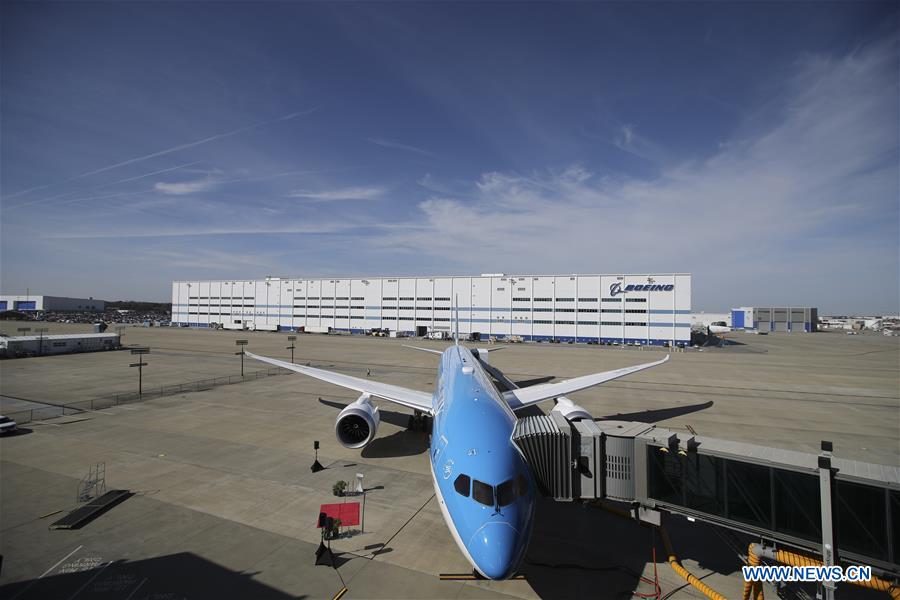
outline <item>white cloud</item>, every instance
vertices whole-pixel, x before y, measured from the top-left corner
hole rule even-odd
[[[215,178],[207,177],[202,179],[190,181],[167,183],[169,182],[159,182],[154,185],[155,190],[164,194],[171,195],[185,195],[206,192],[214,188],[219,183]]]
[[[852,303],[855,295],[842,281],[860,281],[859,272],[842,273],[830,267],[849,268],[847,257],[852,256],[861,270],[884,270],[867,277],[877,285],[868,293],[880,295],[881,305],[896,304],[898,269],[898,149],[896,41],[891,40],[837,61],[811,57],[797,63],[793,76],[786,82],[783,109],[775,122],[747,123],[738,140],[723,144],[711,158],[662,165],[660,176],[652,179],[597,179],[583,167],[531,173],[488,172],[474,183],[475,197],[465,199],[441,192],[419,204],[425,228],[374,239],[372,243],[386,251],[405,251],[416,257],[426,256],[475,272],[487,268],[597,272],[660,270],[695,271],[697,298],[710,302],[740,301],[766,286],[768,303]],[[624,127],[620,139],[622,149],[646,150],[632,127]],[[721,281],[729,281],[728,290],[721,290]]]
[[[386,148],[400,150],[417,154],[428,157],[434,158],[435,154],[427,150],[421,148],[391,140],[382,138],[364,138],[367,142]]]
[[[327,190],[314,191],[302,190],[297,190],[290,193],[288,197],[303,198],[319,201],[360,200],[371,200],[379,198],[384,195],[386,189],[382,187],[368,186],[359,186]]]

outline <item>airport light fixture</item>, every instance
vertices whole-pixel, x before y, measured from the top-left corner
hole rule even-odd
[[[42,354],[43,334],[48,331],[48,328],[44,327],[40,327],[42,328],[36,328],[35,331],[39,333],[39,346],[38,355],[41,356]]]
[[[128,366],[133,367],[137,367],[139,370],[139,398],[142,398],[142,367],[147,365],[147,363],[143,361],[143,355],[150,353],[149,347],[140,347],[131,349],[131,354],[139,356],[137,363],[133,363]]]
[[[315,460],[311,468],[311,472],[315,473],[324,470],[324,468],[318,460],[318,451],[321,443],[317,440],[314,441]]]
[[[292,344],[285,349],[289,349],[291,352],[291,362],[293,365],[294,361],[294,357],[295,343],[297,336],[291,335],[293,336],[288,336],[287,339]]]
[[[235,340],[236,345],[240,347],[240,351],[234,354],[241,356],[241,373],[242,379],[244,376],[244,346],[248,345],[248,340]]]

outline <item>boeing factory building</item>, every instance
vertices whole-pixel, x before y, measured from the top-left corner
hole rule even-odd
[[[172,287],[172,324],[199,328],[217,324],[227,329],[322,332],[333,331],[361,333],[375,328],[422,336],[432,331],[452,331],[454,298],[458,300],[461,335],[476,333],[501,339],[516,336],[529,340],[676,345],[689,344],[691,319],[691,274],[667,274],[599,275],[526,275],[484,274],[480,276],[338,278],[303,278],[269,277],[261,280],[175,281]]]

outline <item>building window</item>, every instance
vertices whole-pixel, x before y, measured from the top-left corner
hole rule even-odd
[[[573,302],[576,300],[573,298],[557,298],[556,301],[559,302]]]
[[[592,309],[580,308],[579,307],[578,312],[583,313],[596,313],[599,311],[596,309]]]
[[[574,325],[574,321],[561,321],[557,320],[556,323],[558,325]]]
[[[552,321],[548,320],[533,320],[533,324],[552,324]]]
[[[638,302],[643,303],[647,302],[647,298],[626,298],[626,302]]]
[[[517,302],[529,302],[531,299],[527,297],[514,297],[513,296],[512,301]]]
[[[598,301],[598,298],[579,298],[578,301],[581,302],[589,302],[593,303]]]
[[[552,302],[552,298],[546,297],[541,297],[539,298],[537,297],[533,299],[536,302]]]
[[[608,326],[621,326],[622,324],[621,322],[605,321],[601,321],[601,325]]]
[[[644,309],[627,309],[626,308],[625,313],[638,314],[646,314],[648,310]]]
[[[577,321],[577,324],[580,325],[596,326],[598,323],[597,321]]]
[[[625,325],[628,326],[639,326],[643,327],[647,325],[647,323],[643,322],[626,322]]]
[[[621,309],[601,309],[600,313],[612,313],[619,314],[622,312]]]
[[[615,302],[617,303],[621,302],[621,298],[602,298],[602,302]]]

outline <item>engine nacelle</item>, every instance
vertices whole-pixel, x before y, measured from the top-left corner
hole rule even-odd
[[[354,449],[362,448],[374,439],[380,422],[379,409],[371,403],[369,394],[362,394],[359,399],[346,407],[339,413],[335,426],[336,437],[343,446]]]
[[[563,414],[561,415],[569,421],[585,419],[593,419],[592,415],[583,408],[564,396],[561,396],[556,399],[557,403],[551,411]]]

